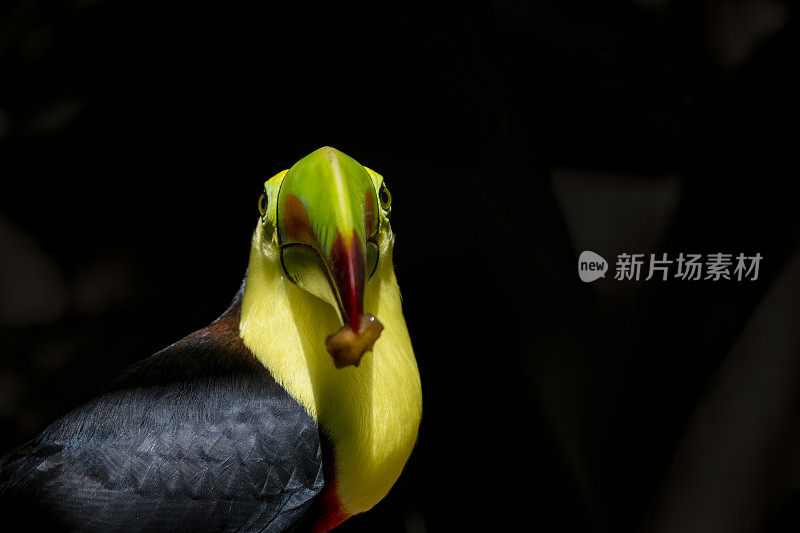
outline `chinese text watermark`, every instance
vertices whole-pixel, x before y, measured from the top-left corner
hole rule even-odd
[[[674,279],[691,281],[706,280],[713,281],[730,280],[741,281],[745,280],[756,281],[759,275],[759,266],[763,257],[759,252],[753,255],[722,253],[696,254],[680,252],[677,256],[670,257],[667,253],[655,254],[637,254],[621,253],[617,255],[614,279],[620,281],[629,280],[633,281],[657,279],[663,281]],[[578,267],[580,280],[590,282],[604,276],[608,268],[608,264],[600,255],[590,251],[585,251],[580,254]]]

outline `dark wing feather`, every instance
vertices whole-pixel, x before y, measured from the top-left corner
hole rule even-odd
[[[223,530],[287,531],[298,524],[311,510],[326,483],[319,429],[304,409],[282,389],[242,344],[238,336],[238,308],[235,304],[220,320],[131,368],[104,394],[52,424],[36,438],[0,461],[0,496],[11,511],[30,513],[27,517],[67,529],[84,531]]]

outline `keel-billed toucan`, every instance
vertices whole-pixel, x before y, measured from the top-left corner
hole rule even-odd
[[[48,426],[42,433],[0,461],[0,498],[6,513],[26,513],[26,522],[42,522],[72,530],[107,531],[132,530],[327,530],[379,503],[397,480],[415,444],[421,416],[421,385],[392,264],[393,235],[389,222],[392,200],[382,177],[337,150],[325,146],[265,182],[245,280],[229,308],[216,321],[128,369],[99,396]]]

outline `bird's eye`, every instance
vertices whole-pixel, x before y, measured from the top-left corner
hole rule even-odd
[[[379,195],[381,206],[384,210],[388,210],[390,208],[392,199],[391,195],[388,189],[385,185],[382,185]]]
[[[265,216],[267,211],[268,203],[268,198],[266,192],[265,192],[260,196],[258,206],[261,216]]]

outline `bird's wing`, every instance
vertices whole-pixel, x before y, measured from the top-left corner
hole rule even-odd
[[[0,461],[0,498],[20,509],[35,507],[37,519],[46,519],[72,530],[248,530],[286,531],[299,523],[314,505],[325,483],[320,433],[313,420],[246,351],[238,337],[213,324],[134,367],[106,393],[55,422],[32,441]]]

